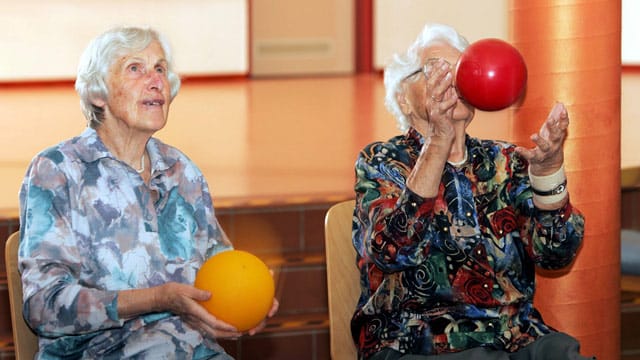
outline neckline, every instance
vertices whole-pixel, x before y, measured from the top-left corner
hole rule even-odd
[[[141,163],[141,167],[139,169],[135,169],[135,171],[139,174],[141,174],[145,169],[145,156],[144,152],[143,152],[140,163]]]

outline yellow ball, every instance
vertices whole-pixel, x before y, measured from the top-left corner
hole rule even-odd
[[[195,281],[195,287],[212,292],[210,299],[201,303],[207,310],[217,318],[234,326],[240,331],[246,331],[258,325],[266,316],[272,305],[275,289],[274,281],[269,269],[263,261],[249,252],[238,250],[232,250],[219,253],[208,259],[198,271]]]

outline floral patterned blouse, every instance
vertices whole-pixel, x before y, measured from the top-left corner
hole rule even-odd
[[[208,185],[200,171],[184,154],[154,138],[147,143],[147,150],[151,164],[151,177],[148,186],[134,169],[113,157],[93,129],[87,128],[81,135],[41,152],[31,161],[20,192],[21,241],[19,251],[19,265],[22,273],[25,319],[39,336],[39,359],[117,358],[158,359],[230,359],[214,339],[205,338],[172,313],[152,313],[126,321],[118,317],[117,308],[119,290],[151,287],[172,281],[193,284],[196,272],[204,261],[215,253],[232,247],[216,220]]]
[[[366,358],[387,347],[409,354],[434,354],[461,351],[472,347],[483,346],[513,352],[552,330],[533,306],[536,265],[548,269],[559,269],[571,263],[582,241],[584,226],[583,216],[569,203],[555,211],[544,211],[534,207],[528,175],[528,163],[514,153],[515,146],[505,142],[481,140],[467,136],[466,141],[468,160],[457,167],[447,163],[444,168],[438,196],[434,198],[422,198],[406,187],[405,182],[419,155],[424,140],[415,129],[410,129],[406,134],[368,145],[360,154],[356,164],[356,206],[353,225],[353,242],[358,253],[357,263],[361,273],[361,293],[352,322],[352,333],[361,357]]]

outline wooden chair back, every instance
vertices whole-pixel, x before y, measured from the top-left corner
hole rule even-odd
[[[360,278],[356,263],[356,253],[352,241],[352,224],[355,201],[351,200],[339,203],[331,207],[327,212],[325,219],[325,239],[330,329],[330,344],[332,360],[347,359],[351,360],[357,358],[357,351],[351,336],[350,323],[360,292]]]

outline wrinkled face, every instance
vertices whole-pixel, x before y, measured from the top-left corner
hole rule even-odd
[[[427,100],[432,95],[428,93],[427,84],[427,80],[423,72],[419,72],[409,77],[405,81],[405,95],[411,105],[413,113],[418,115],[420,118],[427,119],[425,105]],[[434,59],[441,58],[447,61],[451,67],[450,71],[454,79],[457,62],[461,54],[456,48],[444,43],[438,43],[425,48],[420,55],[422,65],[426,64]],[[475,109],[460,98],[455,107],[453,115],[453,120],[461,120],[470,121],[474,115]]]
[[[123,126],[134,131],[153,133],[163,128],[167,121],[170,102],[170,87],[167,76],[167,62],[161,46],[159,42],[153,41],[142,51],[126,54],[117,59],[110,68],[107,78],[107,85],[109,92],[108,99],[95,99],[93,104],[105,108],[105,116],[104,123],[108,126]]]

